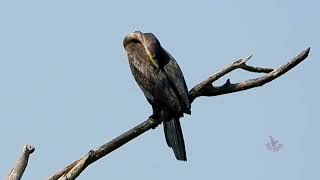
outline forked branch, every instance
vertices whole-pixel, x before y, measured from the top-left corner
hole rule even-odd
[[[214,96],[231,93],[261,86],[277,78],[291,69],[307,58],[310,50],[310,48],[303,51],[286,64],[279,67],[275,69],[255,67],[246,65],[246,62],[252,57],[250,56],[245,59],[241,59],[235,62],[224,69],[216,73],[210,77],[206,80],[197,85],[189,91],[189,98],[191,102],[196,98],[202,96]],[[267,73],[267,74],[258,78],[248,80],[243,82],[231,84],[229,78],[226,83],[221,86],[213,86],[212,83],[234,70],[240,68],[252,72],[263,73]]]

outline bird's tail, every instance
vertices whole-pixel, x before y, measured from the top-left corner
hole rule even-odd
[[[179,118],[172,118],[169,120],[164,120],[163,122],[164,130],[166,141],[169,147],[170,147],[173,149],[175,156],[177,160],[186,161],[187,161],[185,146],[184,140],[180,123]]]

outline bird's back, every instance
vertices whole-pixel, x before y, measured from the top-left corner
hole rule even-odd
[[[163,49],[162,54],[163,52],[162,58],[168,59],[164,61],[167,63],[163,66],[163,68],[167,76],[170,83],[178,97],[181,105],[182,107],[182,112],[184,113],[191,114],[191,110],[190,109],[191,107],[188,96],[188,89],[182,72],[179,66],[173,57],[167,51]]]

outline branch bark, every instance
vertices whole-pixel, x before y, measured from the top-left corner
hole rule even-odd
[[[26,145],[23,147],[23,151],[15,166],[10,172],[7,179],[10,180],[20,180],[27,166],[29,157],[34,151],[36,149],[32,146],[30,145]]]
[[[252,56],[246,57],[248,58],[238,60],[233,63],[220,71],[214,74],[206,80],[200,83],[193,88],[189,92],[189,98],[191,103],[197,98],[201,96],[214,96],[236,92],[245,90],[256,87],[261,86],[277,78],[291,69],[307,58],[310,50],[310,48],[307,48],[289,62],[281,67],[275,69],[250,66],[246,64]],[[79,160],[74,162],[58,172],[49,178],[49,180],[55,180],[61,178],[68,176],[67,180],[75,179],[87,166],[105,156],[128,142],[161,123],[160,119],[151,119],[149,118],[142,123],[133,128],[96,149],[97,150],[91,150],[89,154]],[[214,86],[211,84],[219,79],[229,73],[236,69],[242,69],[250,72],[259,73],[266,73],[265,75],[258,78],[252,79],[242,82],[232,84],[228,78],[226,83],[221,86]],[[76,174],[76,176],[69,176],[67,175],[71,173]]]
[[[59,180],[71,180],[76,179],[85,168],[88,165],[86,164],[88,160],[92,155],[93,153],[92,149],[88,154],[79,160],[75,164],[69,171],[58,179]]]

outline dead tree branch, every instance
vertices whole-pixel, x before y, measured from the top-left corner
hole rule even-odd
[[[189,91],[189,98],[191,102],[196,98],[202,96],[214,96],[231,93],[261,86],[277,78],[291,69],[307,58],[310,50],[310,48],[303,51],[286,64],[279,67],[280,68],[274,69],[264,68],[248,66],[246,63],[251,57],[251,56],[245,59],[241,59],[237,61],[220,71],[216,73],[212,76],[206,80],[197,85]],[[248,80],[243,82],[232,84],[228,78],[226,83],[221,86],[213,86],[212,83],[234,70],[240,68],[252,72],[262,72],[267,74],[261,77],[253,79]]]
[[[92,156],[93,151],[89,151],[89,153],[85,156],[79,160],[75,164],[69,171],[58,179],[59,180],[71,180],[76,179],[85,168],[88,164],[86,164],[86,163],[90,156]]]
[[[210,77],[206,80],[197,85],[189,91],[189,98],[192,103],[197,97],[204,96],[214,96],[236,92],[245,90],[256,87],[261,86],[277,78],[291,69],[307,58],[310,50],[310,48],[303,51],[289,62],[281,67],[275,69],[256,67],[250,66],[245,63],[253,56],[249,56],[248,58],[238,60],[233,63],[227,67],[216,73]],[[156,126],[160,123],[159,119],[149,119],[126,132],[107,143],[101,146],[97,150],[92,150],[83,158],[74,162],[58,172],[54,175],[49,178],[49,180],[55,180],[60,178],[65,179],[71,180],[76,178],[87,166],[105,156],[135,138],[147,131]],[[229,73],[236,69],[241,69],[252,72],[259,73],[266,73],[265,75],[258,78],[248,80],[243,82],[232,84],[229,80],[221,86],[213,86],[212,83]],[[74,174],[76,175],[69,175]]]
[[[34,152],[35,148],[33,146],[29,145],[25,145],[23,148],[23,151],[15,166],[11,171],[9,174],[7,179],[10,180],[20,180],[25,170],[28,163],[29,156]]]
[[[83,166],[77,170],[81,173],[87,166],[101,158],[113,151],[117,149],[126,143],[135,138],[154,127],[161,122],[160,121],[159,119],[152,119],[150,118],[126,132],[107,143],[101,146],[97,149],[93,151],[91,151],[91,154]],[[77,163],[82,160],[77,160],[68,166],[58,172],[49,178],[49,180],[56,180],[68,173]],[[71,180],[73,179],[69,179],[67,180]]]

